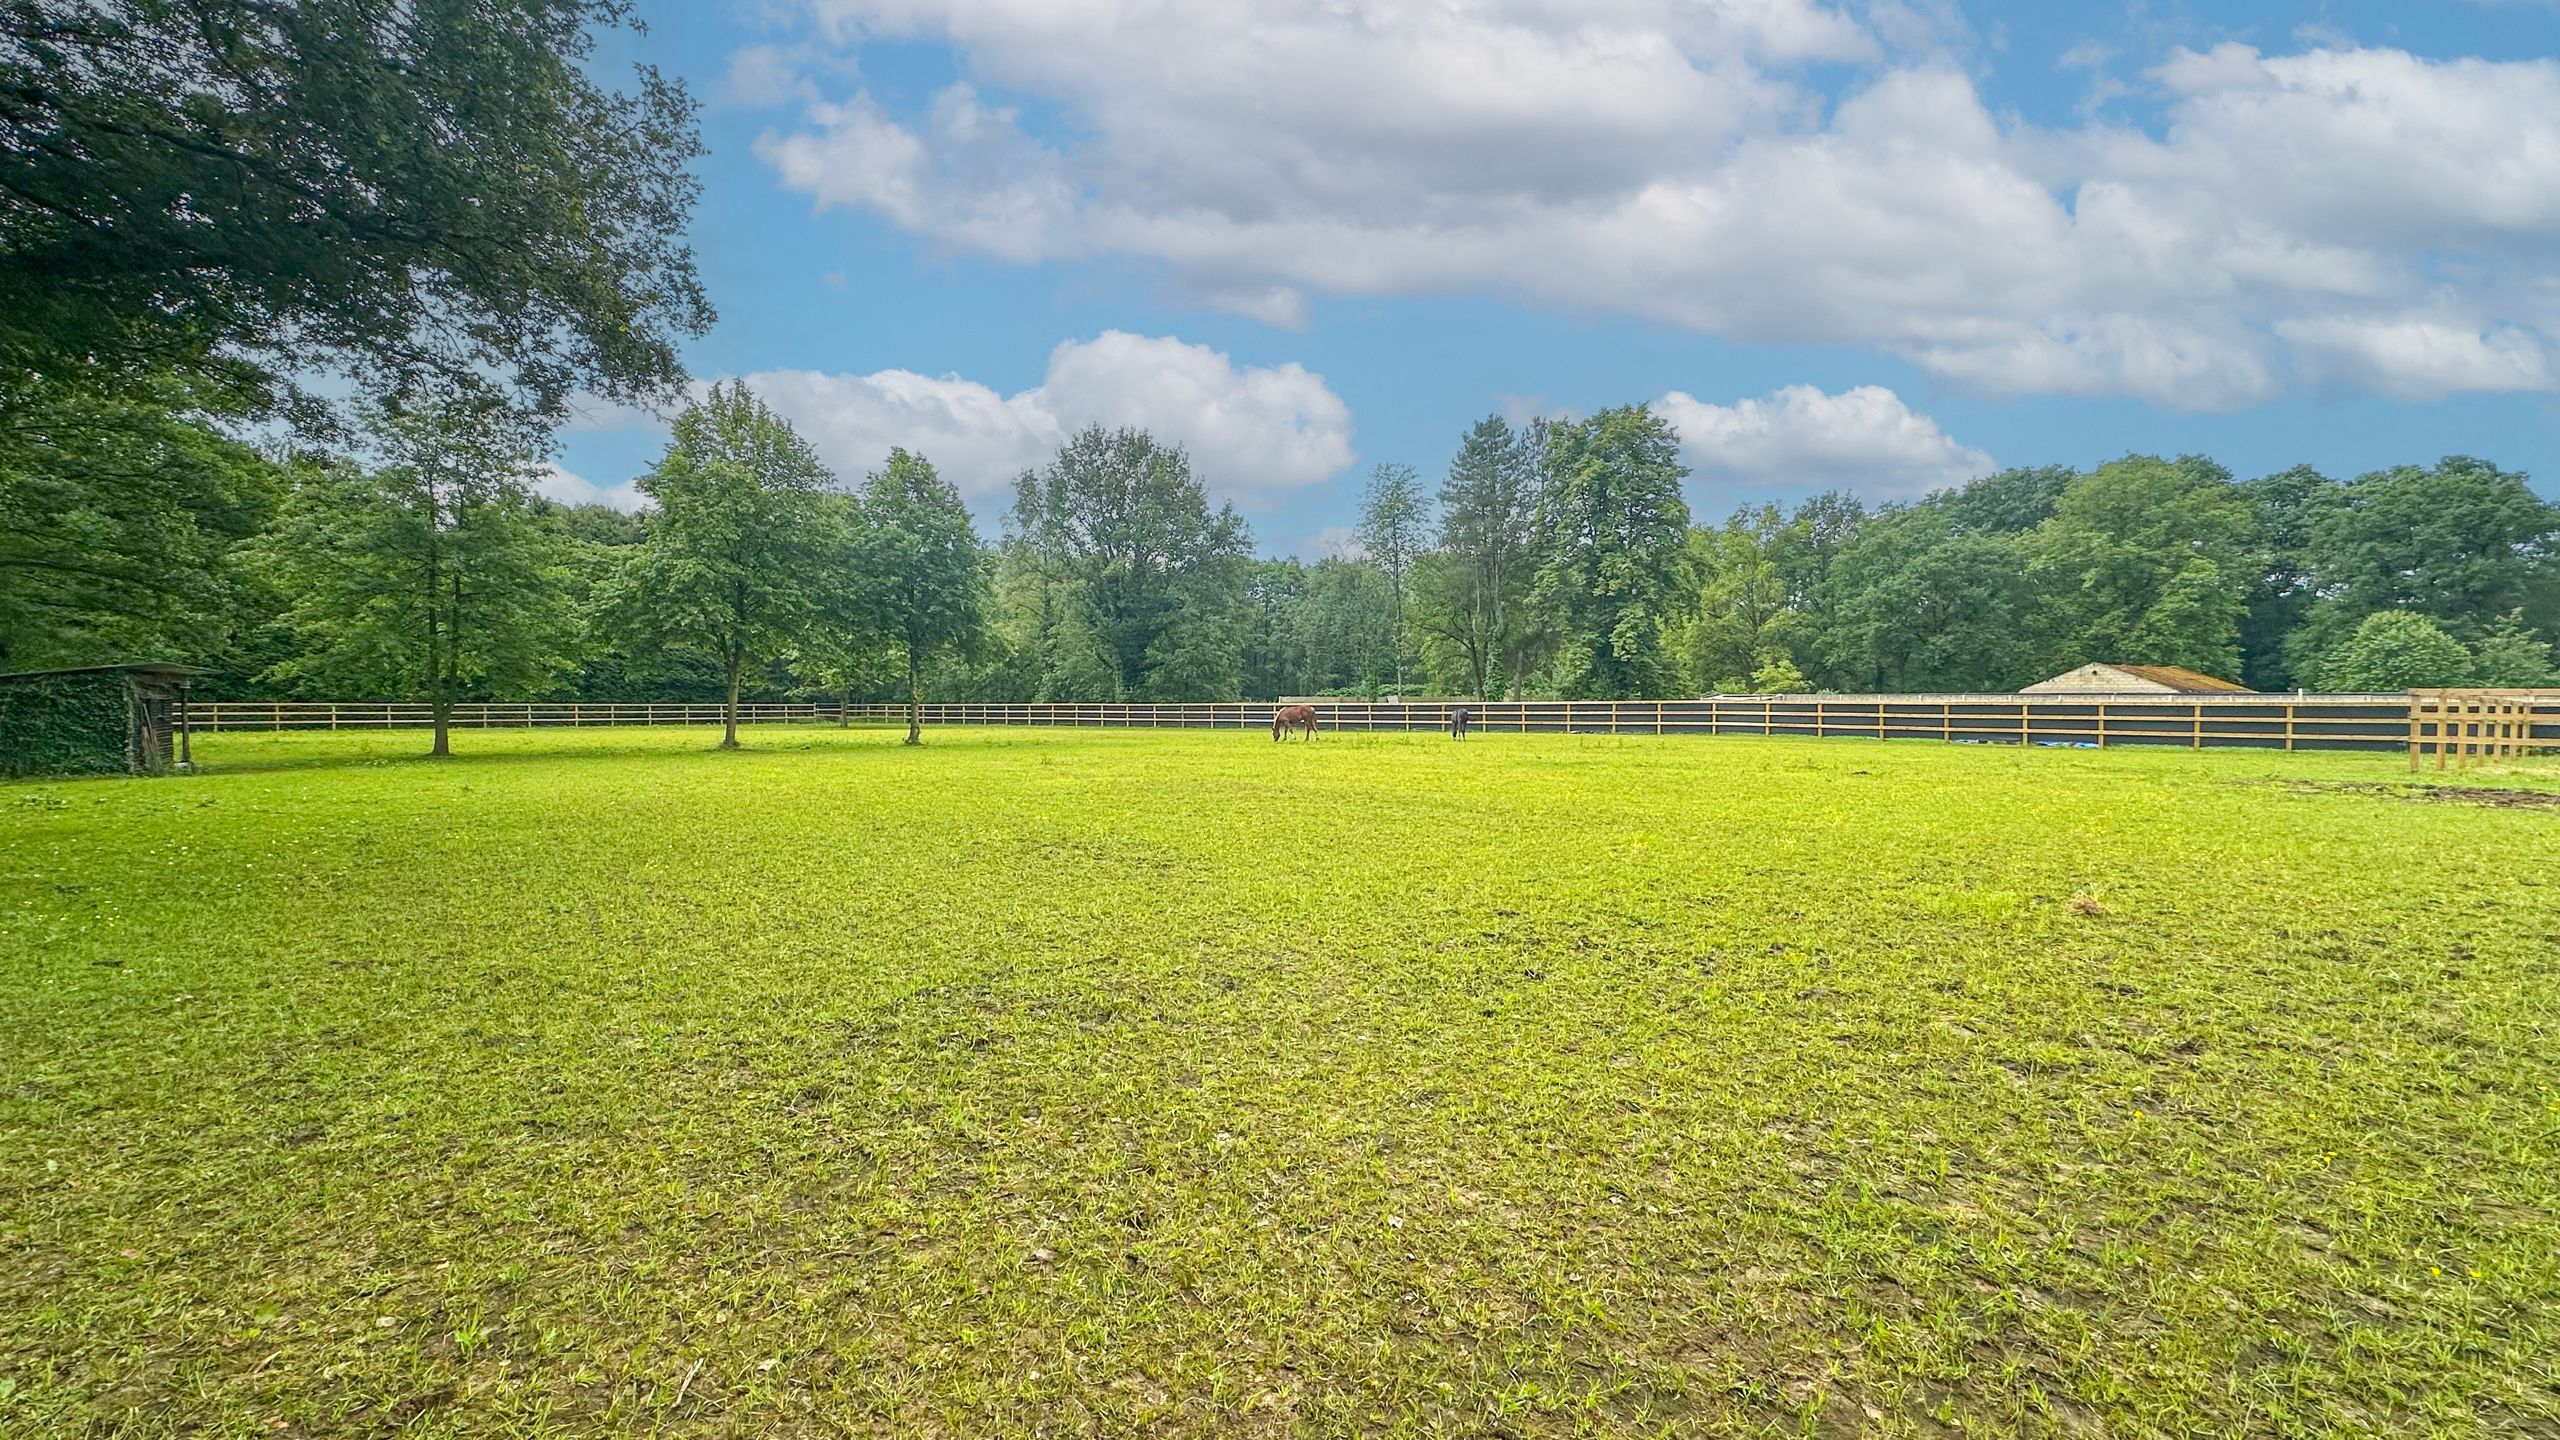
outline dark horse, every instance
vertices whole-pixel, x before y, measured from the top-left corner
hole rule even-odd
[[[1450,737],[1459,740],[1464,740],[1474,719],[1471,709],[1465,706],[1458,706],[1449,710],[1447,716],[1447,726]]]
[[[1290,730],[1302,730],[1306,739],[1313,740],[1317,727],[1316,712],[1312,706],[1304,705],[1281,706],[1275,710],[1272,722],[1272,737],[1275,742],[1282,740]]]

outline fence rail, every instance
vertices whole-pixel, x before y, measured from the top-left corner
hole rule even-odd
[[[2404,695],[2073,696],[2047,695],[1752,696],[1660,701],[1387,702],[1313,701],[1323,731],[1430,731],[1445,728],[1452,710],[1464,705],[1481,731],[1567,734],[1850,737],[2107,748],[2126,745],[2388,751],[2478,740],[2477,753],[2517,754],[2560,748],[2560,692],[2541,692],[2551,697],[2538,714],[2529,701],[2490,712],[2471,711]],[[937,703],[922,707],[925,724],[1260,729],[1270,724],[1270,702],[1208,704],[1088,703],[1023,704]],[[401,702],[228,702],[197,702],[188,707],[193,727],[203,731],[400,728],[429,724],[428,706]],[[721,707],[703,703],[458,704],[452,722],[462,729],[717,724]],[[904,721],[905,706],[799,702],[742,704],[741,722]]]
[[[2560,746],[2545,715],[2560,719],[2560,689],[2526,688],[2438,688],[2414,690],[2409,694],[2407,743],[2410,770],[2420,770],[2422,754],[2432,749],[2437,770],[2445,770],[2450,760],[2456,768],[2467,769],[2473,761],[2520,757]]]

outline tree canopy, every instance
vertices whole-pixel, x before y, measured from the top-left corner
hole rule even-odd
[[[843,584],[846,536],[826,499],[836,479],[797,432],[742,383],[715,385],[677,418],[666,454],[636,483],[657,510],[643,543],[635,549],[614,591],[613,620],[626,642],[701,653],[717,665],[724,694],[724,747],[736,747],[736,709],[748,666],[786,651],[820,624],[829,603],[829,583]]]
[[[555,413],[573,389],[621,399],[668,393],[683,374],[675,343],[706,328],[711,314],[683,236],[698,187],[687,166],[700,151],[692,102],[680,84],[642,68],[627,93],[596,81],[595,33],[630,21],[628,0],[506,0],[386,6],[375,0],[223,5],[203,0],[6,0],[0,20],[0,372],[113,391],[167,374],[216,374],[254,387],[334,367],[385,391],[433,380],[448,388],[498,390],[530,412]]]
[[[978,540],[970,516],[956,489],[941,479],[924,457],[893,448],[885,467],[868,479],[861,496],[855,556],[878,635],[896,650],[905,672],[909,710],[907,744],[919,744],[925,673],[938,659],[975,659],[986,635],[986,588]]]

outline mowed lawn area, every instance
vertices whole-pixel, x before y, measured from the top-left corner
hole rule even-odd
[[[199,777],[0,785],[0,1435],[1460,1436],[2560,1434],[2560,812],[2553,765],[2477,775],[2506,805],[2409,792],[2398,756],[1969,747],[1907,742],[1341,734],[1279,747],[1257,732],[935,730],[913,751],[892,731],[765,727],[728,755],[702,730],[459,733],[459,760],[422,762],[420,733],[201,737]]]

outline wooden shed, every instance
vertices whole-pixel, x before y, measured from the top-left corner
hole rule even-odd
[[[169,663],[139,663],[0,674],[0,776],[154,774],[192,763],[185,706],[188,684],[202,669]]]

